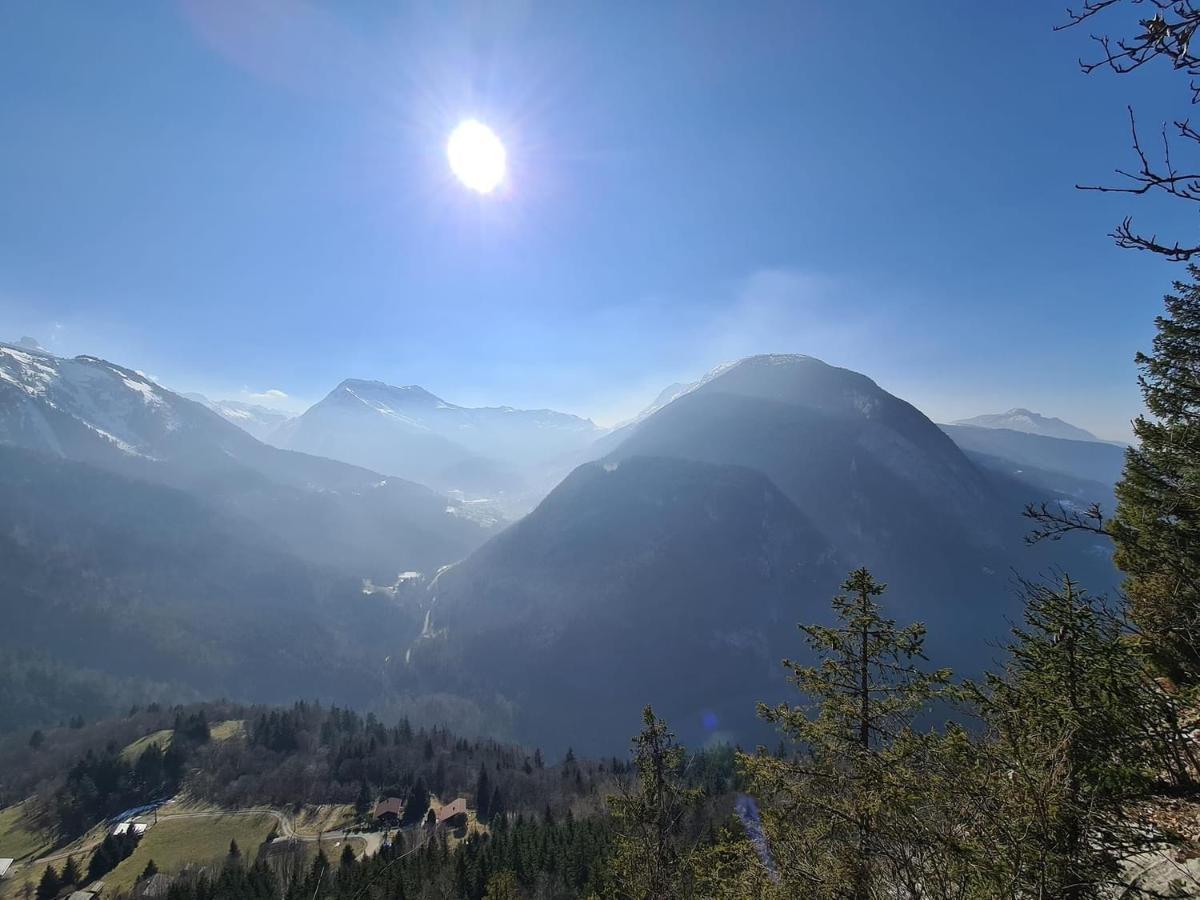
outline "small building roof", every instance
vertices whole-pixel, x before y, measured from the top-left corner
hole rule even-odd
[[[404,806],[403,802],[400,798],[390,797],[376,803],[373,814],[375,818],[379,818],[385,815],[394,815],[398,817],[402,814]]]
[[[443,805],[437,813],[437,823],[441,824],[450,819],[458,815],[465,815],[467,812],[467,801],[463,798],[457,798],[451,802]]]
[[[4,877],[5,875],[11,867],[14,861],[12,858],[0,858],[0,877]]]

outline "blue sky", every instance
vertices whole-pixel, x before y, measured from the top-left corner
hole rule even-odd
[[[1114,246],[1104,235],[1127,211],[1166,234],[1195,227],[1174,205],[1075,192],[1076,181],[1102,181],[1129,157],[1125,104],[1134,103],[1147,126],[1188,113],[1186,85],[1158,71],[1123,79],[1078,73],[1086,33],[1053,34],[1061,5],[1030,0],[1001,4],[863,2],[448,4],[254,2],[66,3],[8,0],[0,10],[0,338],[32,335],[55,352],[99,354],[150,373],[170,387],[232,397],[282,390],[294,407],[319,398],[345,376],[420,384],[454,402],[556,407],[609,422],[635,411],[666,385],[750,352],[803,352],[865,372],[939,421],[1022,404],[1119,438],[1139,408],[1132,354],[1148,345],[1161,296],[1182,269]],[[510,181],[502,196],[478,197],[453,182],[443,157],[447,133],[468,115],[489,123],[509,147]]]

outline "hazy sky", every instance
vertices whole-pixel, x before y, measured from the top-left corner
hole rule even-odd
[[[1024,405],[1118,438],[1139,408],[1132,354],[1147,346],[1162,294],[1182,269],[1112,246],[1105,234],[1126,211],[1166,232],[1194,227],[1189,210],[1072,190],[1130,161],[1124,105],[1134,103],[1147,126],[1188,113],[1186,84],[1159,72],[1123,79],[1078,73],[1086,33],[1052,34],[1062,3],[807,2],[763,3],[313,3],[249,0],[146,3],[9,1],[0,4],[0,338],[32,335],[55,352],[97,354],[148,372],[170,387],[231,397],[282,390],[295,406],[318,398],[347,376],[420,384],[454,402],[556,407],[610,422],[640,407],[665,385],[751,352],[802,352],[862,371],[940,420]],[[467,115],[489,122],[509,147],[510,185],[502,194],[479,198],[452,180],[443,154],[447,133]]]

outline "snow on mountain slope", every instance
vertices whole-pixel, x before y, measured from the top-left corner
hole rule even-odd
[[[1024,408],[1013,408],[1004,413],[994,414],[986,414],[956,421],[951,424],[958,425],[1013,430],[1032,434],[1071,440],[1101,442],[1101,439],[1089,432],[1055,417],[1047,417]]]
[[[462,491],[469,496],[521,495],[543,462],[588,445],[602,432],[591,420],[547,409],[523,410],[505,406],[473,408],[452,404],[416,385],[394,386],[377,381],[348,379],[298,418],[283,424],[269,439],[278,446],[319,454],[425,483],[444,491]]]
[[[204,405],[171,392],[136,372],[92,356],[65,358],[27,348],[0,343],[0,443],[89,464],[139,480],[167,484],[255,522],[303,557],[366,575],[394,573],[398,567],[427,569],[456,560],[483,540],[495,514],[459,503],[422,485],[330,459],[284,450],[264,444]]]
[[[66,359],[29,347],[0,344],[0,442],[70,457],[89,443],[93,444],[86,456],[108,452],[155,458],[160,441],[188,420],[187,411],[181,411],[178,404],[187,403],[140,374],[89,355]]]

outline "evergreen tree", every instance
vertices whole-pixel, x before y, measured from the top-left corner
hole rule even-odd
[[[493,790],[489,805],[489,817],[492,822],[503,821],[506,811],[502,794],[498,784]]]
[[[363,819],[370,812],[372,805],[372,796],[366,781],[361,781],[355,804],[355,810],[358,817]]]
[[[345,871],[353,868],[356,862],[356,857],[352,846],[347,842],[343,849],[340,860],[340,867]]]
[[[78,864],[73,856],[68,856],[61,873],[60,877],[60,881],[63,886],[71,886],[80,884],[82,874]]]
[[[1148,792],[1148,743],[1160,742],[1152,730],[1161,712],[1148,688],[1145,665],[1134,644],[1126,640],[1119,623],[1103,605],[1065,578],[1061,585],[1028,585],[1024,626],[1014,629],[1006,672],[989,676],[984,686],[972,688],[989,733],[981,747],[993,776],[989,802],[995,804],[994,829],[982,843],[989,860],[1001,869],[997,883],[1014,896],[1038,896],[1080,900],[1110,896],[1113,885],[1121,883],[1122,861],[1131,854],[1152,849],[1158,840],[1129,813],[1128,805]]]
[[[159,871],[157,866],[153,859],[150,859],[139,877],[139,880],[147,880],[155,876]]]
[[[119,860],[115,846],[114,835],[108,834],[94,853],[89,862],[87,873],[89,881],[96,880],[100,878],[115,867]]]
[[[47,866],[39,883],[36,892],[37,900],[53,900],[57,895],[63,886],[59,878],[58,873],[53,866]]]
[[[444,758],[439,758],[434,773],[431,786],[432,792],[439,797],[443,796],[446,790],[446,768]]]
[[[913,770],[911,724],[915,715],[948,688],[949,671],[926,672],[919,666],[925,633],[921,624],[900,628],[883,614],[875,599],[886,590],[865,568],[852,571],[832,603],[838,619],[834,626],[800,625],[819,662],[811,667],[785,659],[791,681],[807,699],[801,706],[759,706],[760,715],[794,740],[799,748],[795,758],[778,758],[763,750],[738,756],[751,793],[763,804],[763,826],[785,883],[805,897],[868,900],[876,895],[877,880],[898,880],[895,872],[887,871],[899,840],[886,816],[903,817],[901,805],[918,776]]]
[[[430,795],[423,779],[418,777],[409,792],[404,808],[401,824],[407,826],[421,822],[430,806]]]
[[[241,851],[235,839],[231,839],[227,855],[229,860],[233,862],[241,861]]]
[[[628,900],[665,900],[686,895],[691,849],[686,843],[685,818],[701,801],[701,792],[685,785],[681,777],[686,755],[662,720],[647,706],[643,712],[643,729],[633,740],[634,782],[608,799],[617,832],[609,868],[609,877],[616,896]]]
[[[1133,616],[1152,642],[1157,657],[1169,673],[1193,681],[1200,679],[1200,266],[1189,266],[1190,282],[1176,282],[1175,293],[1165,297],[1166,316],[1158,316],[1152,354],[1138,353],[1139,382],[1149,417],[1140,415],[1133,424],[1138,443],[1127,450],[1124,474],[1117,488],[1118,508],[1110,530],[1116,544],[1115,562],[1128,575],[1124,587],[1131,601]]]
[[[488,878],[484,900],[521,900],[525,895],[521,892],[518,880],[512,871],[500,871]]]
[[[485,766],[481,763],[475,791],[477,818],[485,822],[491,818],[491,811],[490,807],[492,796],[490,783]]]

